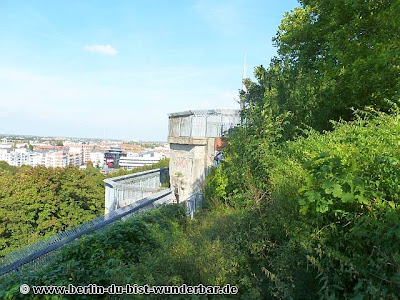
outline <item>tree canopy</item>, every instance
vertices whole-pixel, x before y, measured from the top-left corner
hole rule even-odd
[[[331,129],[330,120],[350,120],[354,117],[352,109],[362,109],[369,105],[387,112],[389,108],[386,100],[395,100],[399,99],[400,75],[400,24],[398,16],[400,15],[400,1],[384,0],[341,0],[337,1],[319,0],[301,1],[301,6],[285,14],[276,36],[273,40],[278,49],[278,56],[273,58],[268,68],[260,66],[255,69],[256,84],[246,80],[247,93],[243,92],[241,98],[248,110],[254,110],[254,104],[262,111],[268,110],[275,116],[287,111],[292,112],[291,120],[291,129],[304,124],[319,130]]]

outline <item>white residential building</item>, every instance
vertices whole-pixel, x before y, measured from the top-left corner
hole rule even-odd
[[[23,165],[27,165],[29,164],[29,160],[30,154],[25,148],[19,148],[9,152],[8,161],[7,161],[9,165],[13,166],[17,166],[19,167]]]
[[[4,161],[8,162],[9,156],[9,154],[10,150],[8,149],[4,149],[0,148],[0,161]]]
[[[69,147],[69,151],[70,155],[72,153],[74,154],[79,153],[81,157],[81,164],[86,164],[89,160],[90,162],[90,155],[92,147],[93,146],[87,145],[75,145]]]
[[[46,164],[46,158],[47,154],[46,156],[47,153],[38,153],[38,165],[42,165],[45,166]]]
[[[29,155],[29,162],[28,164],[34,167],[38,166],[39,165],[39,161],[40,161],[38,153],[34,152],[30,152]]]
[[[31,159],[31,165],[34,166],[34,167],[39,165],[46,166],[46,161],[47,153],[45,152],[33,152],[30,159]]]
[[[91,154],[92,146],[88,145],[82,145],[82,160],[83,164],[85,164],[90,161],[91,161]]]
[[[97,167],[102,168],[104,165],[104,153],[100,152],[91,152],[90,155],[90,160],[93,164],[94,167]]]
[[[19,167],[23,165],[30,165],[34,167],[38,165],[45,165],[46,153],[33,152],[28,150],[24,148],[14,149],[16,150],[4,149],[0,149],[0,161],[6,161],[10,165]]]

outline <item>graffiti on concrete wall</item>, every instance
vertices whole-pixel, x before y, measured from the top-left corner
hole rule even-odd
[[[192,160],[186,157],[175,157],[174,161],[173,159],[173,164],[176,170],[182,171],[185,172],[190,172],[191,170],[192,164]]]

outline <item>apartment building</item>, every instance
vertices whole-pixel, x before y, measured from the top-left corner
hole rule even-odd
[[[82,145],[82,163],[85,164],[90,161],[91,161],[91,156],[90,156],[91,154],[92,146],[88,145]]]
[[[34,167],[41,165],[45,166],[46,164],[46,153],[34,152],[30,152],[29,155],[29,162],[28,164]]]
[[[89,161],[91,161],[90,157],[92,146],[88,145],[76,145],[72,146],[69,146],[69,153],[71,154],[75,154],[79,153],[80,157],[81,156],[80,160],[80,164],[85,164]]]
[[[58,167],[66,167],[68,163],[68,155],[66,152],[62,151],[51,151],[47,153],[46,154],[46,159],[45,166],[47,167],[51,167],[55,168]]]
[[[15,149],[14,151],[10,151],[8,155],[8,161],[7,161],[11,166],[15,166],[19,167],[23,165],[28,165],[30,156],[28,151],[24,148],[19,148],[21,149]]]
[[[83,165],[82,164],[82,157],[81,153],[68,153],[68,165],[77,166]]]
[[[8,149],[0,148],[0,161],[4,161],[8,162],[9,156],[9,154],[10,150]]]

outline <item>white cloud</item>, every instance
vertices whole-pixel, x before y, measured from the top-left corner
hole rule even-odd
[[[87,51],[94,53],[98,53],[106,55],[115,55],[119,52],[116,49],[109,45],[88,45],[84,47],[84,50]]]

